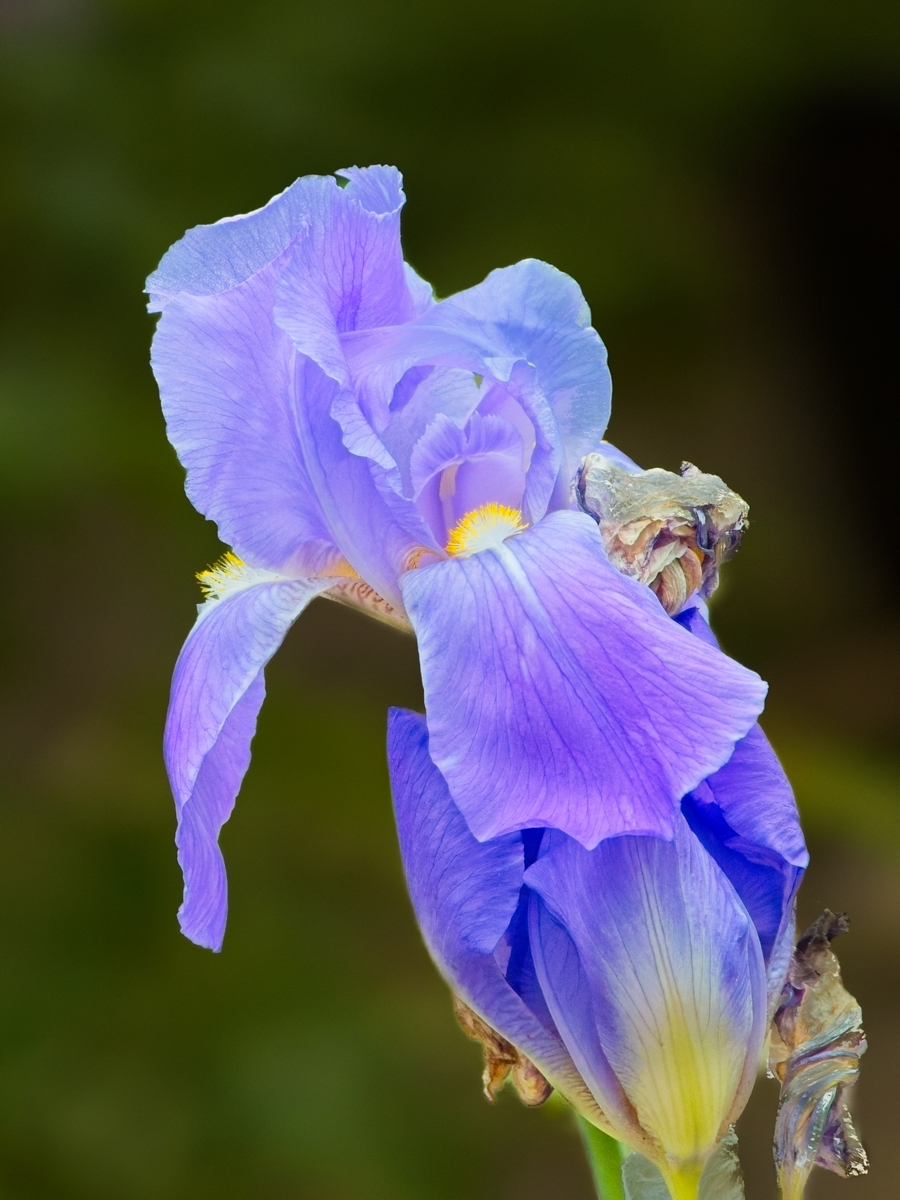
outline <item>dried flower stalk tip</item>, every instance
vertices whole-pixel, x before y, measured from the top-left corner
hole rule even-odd
[[[544,1103],[552,1093],[553,1088],[531,1060],[522,1054],[458,997],[454,995],[454,1012],[461,1027],[468,1036],[482,1045],[485,1065],[483,1075],[484,1094],[490,1102],[494,1102],[499,1091],[510,1076],[524,1105],[533,1108]]]
[[[848,916],[827,911],[801,935],[792,958],[787,981],[774,1017],[768,1070],[781,1082],[782,1090],[776,1126],[775,1147],[776,1170],[785,1200],[801,1200],[809,1174],[815,1165],[846,1176],[866,1175],[869,1162],[853,1126],[845,1095],[859,1075],[859,1060],[866,1047],[860,1007],[843,986],[838,961],[831,947],[832,939],[849,930]]]
[[[690,463],[683,463],[680,475],[660,469],[631,472],[600,453],[588,455],[583,462],[576,487],[581,507],[597,521],[611,563],[625,574],[651,587],[668,613],[677,614],[692,593],[709,596],[717,587],[719,565],[736,551],[748,522],[748,505],[717,476],[703,473]]]

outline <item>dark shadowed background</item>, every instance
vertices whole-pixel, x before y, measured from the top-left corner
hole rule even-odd
[[[772,681],[767,727],[795,782],[814,856],[801,910],[850,909],[854,931],[839,947],[848,986],[863,1002],[870,1042],[856,1112],[874,1164],[866,1181],[817,1178],[812,1200],[888,1200],[896,1195],[900,874],[900,646],[896,363],[900,237],[900,8],[884,0],[0,0],[0,527],[2,531],[0,761],[0,1200],[588,1200],[591,1187],[564,1110],[524,1111],[509,1094],[492,1110],[480,1096],[478,1052],[455,1028],[447,996],[421,946],[405,896],[394,837],[383,751],[385,706],[420,703],[412,641],[317,600],[273,664],[251,772],[223,842],[230,870],[231,918],[224,953],[215,957],[179,937],[172,809],[158,751],[171,667],[199,597],[193,576],[222,552],[213,529],[189,507],[146,360],[153,323],[143,310],[142,280],[185,227],[257,207],[299,175],[378,161],[398,164],[407,178],[406,256],[443,296],[527,255],[548,259],[581,282],[610,353],[616,388],[611,436],[646,466],[693,462],[722,476],[751,502],[752,529],[713,609],[725,646]],[[741,1125],[749,1200],[775,1196],[769,1153],[775,1093],[762,1082]]]

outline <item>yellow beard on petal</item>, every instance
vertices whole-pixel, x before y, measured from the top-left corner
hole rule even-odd
[[[453,556],[465,557],[487,549],[498,548],[506,538],[522,532],[529,526],[523,520],[521,510],[491,502],[467,513],[451,531],[446,547],[447,553]]]
[[[227,551],[213,566],[198,573],[196,577],[205,598],[210,599],[220,599],[235,583],[239,583],[244,577],[248,570],[247,565],[236,555],[231,551]]]

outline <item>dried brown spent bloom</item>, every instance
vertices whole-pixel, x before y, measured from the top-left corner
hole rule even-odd
[[[848,1177],[867,1174],[868,1159],[853,1126],[846,1100],[847,1089],[858,1079],[860,1057],[866,1048],[860,1007],[843,986],[838,961],[831,947],[832,939],[850,929],[846,914],[834,914],[828,910],[800,937],[792,958],[787,981],[774,1019],[770,1046],[769,1071],[781,1082],[782,1092],[776,1124],[775,1147],[776,1168],[784,1200],[801,1200],[810,1171],[816,1165]]]
[[[544,1103],[552,1093],[553,1088],[531,1060],[522,1054],[458,997],[454,996],[454,1011],[461,1027],[468,1036],[482,1045],[485,1065],[483,1075],[484,1093],[491,1103],[510,1075],[522,1101],[526,1106],[535,1107]]]
[[[598,452],[584,458],[576,488],[582,508],[596,520],[612,564],[625,574],[651,587],[671,616],[680,611],[690,594],[710,595],[717,587],[719,565],[735,552],[748,523],[748,505],[717,476],[703,473],[690,463],[683,463],[680,475],[660,469],[631,472]]]

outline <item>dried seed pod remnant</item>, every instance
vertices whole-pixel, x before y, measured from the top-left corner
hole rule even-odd
[[[576,487],[581,507],[597,521],[611,562],[625,574],[651,587],[668,613],[676,615],[693,592],[708,596],[717,588],[719,564],[736,551],[748,522],[749,505],[717,476],[703,473],[690,463],[683,463],[680,475],[659,468],[633,472],[599,452],[584,458]]]
[[[800,937],[793,955],[786,984],[774,1017],[768,1069],[781,1083],[782,1089],[775,1134],[775,1162],[784,1200],[801,1200],[809,1174],[815,1165],[846,1176],[866,1175],[869,1162],[853,1126],[844,1094],[859,1076],[859,1060],[866,1047],[860,1007],[843,986],[838,961],[830,946],[833,938],[849,930],[848,916],[827,911]]]
[[[553,1088],[531,1060],[522,1054],[458,997],[454,995],[454,1012],[461,1027],[468,1036],[482,1045],[484,1056],[483,1084],[485,1096],[492,1103],[510,1075],[523,1104],[529,1107],[535,1107],[544,1103],[552,1095]]]

